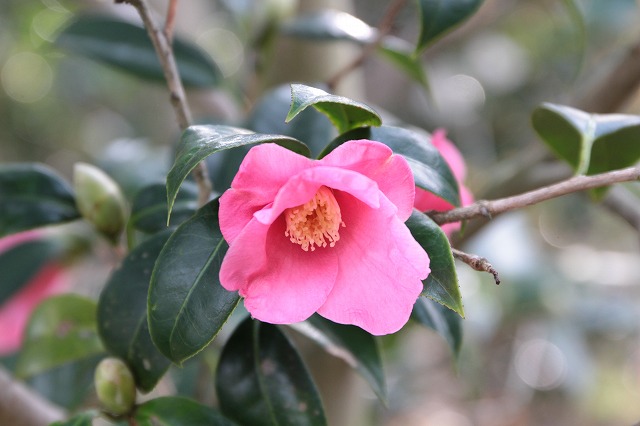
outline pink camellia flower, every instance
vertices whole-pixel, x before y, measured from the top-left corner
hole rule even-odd
[[[59,264],[53,262],[43,267],[33,275],[29,282],[4,303],[0,305],[0,352],[0,356],[16,351],[21,346],[24,330],[33,309],[46,297],[62,292],[67,288],[68,281],[63,269]],[[0,254],[21,244],[41,238],[45,232],[36,229],[15,234],[0,239]]]
[[[431,142],[438,150],[449,166],[459,186],[461,206],[465,206],[474,203],[474,197],[467,187],[463,184],[466,174],[466,167],[464,159],[454,144],[448,140],[444,129],[438,129],[433,132]],[[454,206],[445,200],[423,189],[416,188],[415,205],[416,209],[423,212],[432,210],[439,211],[446,211],[452,209]],[[459,230],[461,226],[460,222],[441,225],[443,230],[448,235]]]
[[[268,323],[293,323],[307,319],[315,312],[337,323],[356,325],[376,335],[394,333],[406,323],[416,300],[423,289],[422,281],[429,273],[429,257],[412,236],[405,224],[413,209],[415,186],[412,173],[406,161],[381,143],[367,140],[347,141],[321,160],[312,160],[273,144],[258,145],[250,150],[228,190],[221,196],[219,214],[221,230],[230,247],[221,266],[220,281],[227,290],[239,292],[253,317]]]

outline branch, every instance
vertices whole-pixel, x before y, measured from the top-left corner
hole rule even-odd
[[[178,0],[170,0],[168,7],[164,30],[164,34],[170,44],[172,43],[173,35],[175,24],[175,19],[177,10]]]
[[[184,130],[192,123],[191,114],[174,56],[170,40],[165,33],[156,23],[153,19],[146,0],[114,0],[118,3],[128,3],[136,8],[151,39],[162,67],[170,94],[171,103],[175,112],[180,129]],[[212,189],[207,168],[205,162],[200,162],[193,171],[192,174],[199,188],[199,204],[204,205],[209,199]],[[178,1],[172,0],[170,4],[167,20],[167,26],[172,29],[176,11],[171,9],[176,7]]]
[[[55,421],[64,419],[65,415],[63,410],[47,401],[21,383],[13,380],[7,372],[2,368],[0,368],[0,424],[4,425],[21,426],[38,426],[47,425]]]
[[[362,65],[365,61],[381,43],[386,35],[388,35],[392,28],[397,15],[405,4],[406,0],[395,0],[387,9],[379,25],[377,34],[373,41],[364,48],[359,56],[341,70],[336,73],[332,78],[327,81],[327,85],[330,91],[334,91],[336,87],[343,78]]]
[[[460,260],[468,265],[473,269],[480,272],[487,272],[493,275],[494,280],[497,286],[501,283],[498,273],[487,259],[479,256],[466,253],[454,248],[450,248],[454,257]]]
[[[482,200],[468,206],[454,209],[444,212],[431,211],[426,213],[437,223],[441,224],[476,218],[481,216],[491,218],[501,213],[539,203],[554,198],[576,192],[610,185],[616,183],[638,180],[640,179],[640,168],[636,167],[623,169],[590,176],[577,176],[561,182],[515,196],[489,201]]]

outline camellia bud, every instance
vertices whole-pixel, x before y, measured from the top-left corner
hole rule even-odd
[[[120,188],[106,173],[92,165],[84,163],[77,163],[74,168],[74,187],[76,194],[76,204],[83,217],[90,222],[103,234],[114,241],[122,231],[126,223],[126,203]]]
[[[95,372],[95,385],[98,398],[107,412],[117,415],[128,413],[132,408],[135,402],[136,396],[136,390],[134,380],[132,374],[124,362],[116,358],[104,358],[98,365]]]

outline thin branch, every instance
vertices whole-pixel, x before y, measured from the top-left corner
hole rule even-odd
[[[438,212],[432,211],[427,213],[436,223],[441,224],[461,221],[481,217],[491,218],[501,213],[535,204],[561,196],[576,192],[610,185],[616,183],[638,180],[640,179],[640,168],[636,167],[623,169],[590,176],[577,176],[555,184],[547,186],[515,196],[489,201],[481,200],[471,205],[444,212]]]
[[[359,56],[355,58],[352,62],[339,71],[331,78],[327,81],[327,85],[330,90],[333,91],[343,78],[362,65],[365,61],[375,50],[382,42],[385,36],[389,34],[392,29],[396,17],[405,4],[407,0],[395,0],[387,9],[378,27],[377,35],[361,52]]]
[[[162,67],[170,94],[170,99],[177,118],[178,124],[181,130],[185,130],[191,123],[191,114],[174,56],[170,40],[166,36],[164,31],[157,25],[152,16],[146,0],[116,0],[116,3],[128,3],[136,8],[151,39]],[[193,171],[192,174],[199,188],[199,204],[204,205],[209,199],[212,189],[207,168],[205,162],[200,162]],[[167,16],[167,22],[173,21],[175,16],[175,11],[172,17]]]
[[[451,248],[453,256],[458,259],[465,263],[475,270],[481,272],[486,272],[492,274],[496,285],[498,285],[501,283],[498,272],[494,268],[491,264],[486,258],[475,255],[469,254],[454,248]]]
[[[165,36],[170,44],[172,44],[173,34],[175,25],[175,21],[177,10],[178,0],[170,0],[168,7],[166,19],[165,23],[164,32]]]
[[[64,411],[60,408],[47,401],[21,383],[13,380],[7,372],[2,368],[0,368],[0,424],[4,425],[21,426],[37,426],[46,425],[56,421],[62,420],[65,416]]]

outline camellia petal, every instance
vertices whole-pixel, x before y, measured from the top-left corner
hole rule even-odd
[[[393,214],[393,210],[387,205],[377,210],[367,209],[358,201],[347,195],[342,195],[339,200],[347,227],[341,233],[341,239],[338,248],[339,273],[334,287],[324,305],[318,310],[319,314],[335,322],[346,324],[354,324],[376,335],[381,335],[396,332],[407,322],[415,302],[423,289],[422,280],[429,275],[429,258],[422,248],[414,239],[405,225]]]

